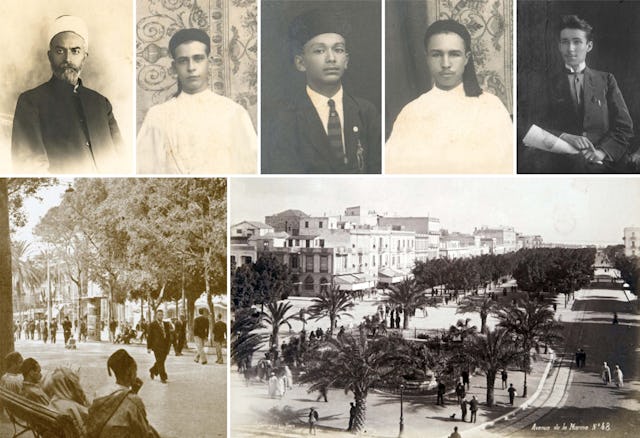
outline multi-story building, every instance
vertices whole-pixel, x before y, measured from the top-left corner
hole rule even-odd
[[[451,233],[445,232],[440,236],[440,249],[439,253],[441,257],[452,258],[466,258],[481,255],[483,252],[483,248],[481,245],[481,238],[478,236],[456,232]]]
[[[521,249],[540,248],[543,244],[543,238],[539,235],[522,235],[517,232],[517,243],[516,248],[517,250]]]
[[[395,226],[405,230],[415,232],[415,259],[418,261],[424,261],[437,258],[439,256],[440,240],[440,231],[441,233],[440,221],[438,218],[428,217],[392,217],[378,216],[378,225],[383,226]]]
[[[244,221],[231,226],[231,239],[237,238],[246,239],[253,236],[262,236],[274,231],[274,228],[271,226],[260,222],[252,221]]]
[[[640,227],[625,227],[623,231],[624,233],[623,239],[624,243],[624,252],[627,257],[640,256]]]
[[[493,228],[484,226],[483,227],[474,229],[474,235],[486,239],[495,239],[495,244],[493,248],[493,254],[502,254],[515,251],[517,248],[516,231],[511,227],[502,226]]]
[[[265,223],[273,227],[274,231],[279,232],[285,232],[290,235],[297,235],[301,233],[299,228],[301,219],[309,217],[309,215],[299,210],[289,209],[271,216],[267,216],[265,219]]]

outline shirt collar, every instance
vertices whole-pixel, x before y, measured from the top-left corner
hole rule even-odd
[[[77,93],[77,91],[83,87],[82,81],[81,78],[78,78],[78,83],[74,86],[52,75],[51,81],[54,86],[59,89],[67,91],[71,91]]]
[[[200,92],[194,94],[188,93],[181,91],[177,97],[178,98],[183,100],[187,100],[197,101],[208,98],[210,96],[216,93],[213,93],[208,87]]]
[[[315,107],[326,106],[329,99],[332,99],[337,104],[338,102],[342,102],[343,91],[342,87],[331,97],[329,98],[317,92],[312,89],[307,85],[306,89],[309,97]]]
[[[569,73],[584,73],[584,71],[586,67],[586,62],[584,61],[580,63],[577,69],[578,70],[575,70],[570,66],[567,64],[565,64],[565,67]]]
[[[432,93],[436,95],[447,96],[460,96],[465,97],[466,95],[464,89],[464,84],[461,82],[459,85],[454,88],[450,90],[443,90],[439,88],[434,84],[434,85],[431,90]]]

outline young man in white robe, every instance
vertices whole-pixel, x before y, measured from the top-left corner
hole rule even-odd
[[[385,173],[513,173],[513,144],[512,123],[508,111],[497,97],[481,89],[477,79],[472,55],[470,34],[463,25],[452,20],[435,21],[427,30],[424,39],[429,72],[434,84],[433,88],[406,105],[396,119],[385,149],[386,159]]]
[[[137,143],[137,173],[152,174],[232,174],[255,173],[257,169],[257,137],[248,113],[241,105],[228,98],[212,92],[209,86],[210,50],[210,39],[206,33],[198,29],[182,29],[174,34],[169,43],[169,50],[173,59],[172,67],[178,78],[178,93],[168,101],[150,108],[138,134]]]

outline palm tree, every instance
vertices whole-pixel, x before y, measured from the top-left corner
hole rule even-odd
[[[464,299],[457,308],[457,313],[467,313],[476,312],[480,313],[481,323],[480,333],[484,333],[486,329],[486,323],[488,316],[496,306],[496,302],[491,299],[488,295],[484,295],[482,298],[470,296]]]
[[[561,339],[560,332],[560,325],[553,320],[554,312],[545,305],[544,306],[537,302],[526,298],[522,298],[504,308],[499,310],[496,315],[499,320],[499,326],[516,335],[523,354],[524,374],[524,380],[523,397],[527,396],[527,376],[530,369],[531,356],[530,353],[535,344],[540,343],[547,344]]]
[[[330,322],[330,326],[327,333],[330,337],[337,322],[343,316],[353,316],[347,312],[354,307],[353,301],[348,291],[342,290],[336,285],[331,285],[331,287],[323,289],[318,296],[313,299],[313,304],[307,309],[310,316],[316,320],[318,320],[328,316]]]
[[[408,329],[410,316],[414,314],[416,309],[430,305],[434,305],[436,300],[426,295],[424,291],[416,285],[416,280],[412,279],[406,279],[396,285],[390,285],[390,289],[384,302],[394,305],[401,306],[404,312],[403,329]]]
[[[260,320],[260,313],[251,308],[241,308],[236,313],[234,322],[231,329],[232,336],[231,349],[231,356],[238,366],[239,371],[251,366],[251,359],[253,355],[260,347],[264,341],[266,334],[260,333],[256,333],[257,330],[264,328]]]
[[[269,341],[271,346],[279,346],[278,338],[280,327],[286,324],[290,327],[290,321],[296,320],[300,319],[298,315],[294,313],[287,314],[292,308],[292,304],[284,301],[280,302],[270,301],[266,306],[265,310],[261,312],[263,321],[271,327],[271,332]]]
[[[22,311],[21,300],[25,293],[25,287],[32,289],[37,288],[43,281],[43,274],[29,258],[30,248],[30,244],[24,241],[18,240],[11,243],[11,253],[12,275],[16,288],[15,292],[17,297],[17,306],[20,313]]]
[[[404,368],[401,361],[401,355],[397,354],[398,346],[403,345],[401,338],[384,336],[368,339],[362,329],[355,335],[348,333],[338,339],[333,337],[324,342],[319,344],[307,354],[307,371],[301,378],[302,383],[310,383],[309,392],[317,391],[324,387],[344,387],[345,393],[352,392],[355,400],[356,412],[352,431],[357,432],[364,430],[366,418],[366,402],[369,390],[375,385],[395,380],[401,373]]]
[[[484,334],[479,335],[468,338],[464,349],[467,353],[469,362],[478,367],[485,373],[487,386],[486,403],[488,407],[493,406],[494,400],[494,390],[495,378],[499,370],[508,366],[519,360],[523,353],[516,346],[509,332],[501,327],[493,331],[488,331]]]

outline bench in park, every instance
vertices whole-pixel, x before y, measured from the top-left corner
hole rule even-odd
[[[29,432],[35,437],[40,438],[80,438],[70,416],[55,411],[43,405],[34,402],[4,388],[0,387],[0,406],[4,409],[13,425],[14,431],[14,438]]]

